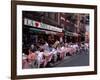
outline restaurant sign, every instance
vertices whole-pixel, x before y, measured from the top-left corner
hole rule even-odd
[[[55,27],[51,25],[46,24],[44,23],[33,20],[25,18],[24,19],[24,25],[35,27],[45,29],[58,32],[62,32],[62,29],[60,28]]]

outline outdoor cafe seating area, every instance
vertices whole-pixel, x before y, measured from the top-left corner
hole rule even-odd
[[[29,47],[31,48],[26,49],[25,53],[22,54],[22,67],[23,69],[38,68],[53,67],[54,67],[57,62],[59,62],[59,63],[63,60],[64,60],[65,57],[70,56],[81,54],[85,51],[86,54],[89,50],[89,44],[84,42],[82,43],[62,43],[64,42],[60,43],[61,42],[57,41],[52,45],[51,45],[46,42],[43,44],[39,44],[35,45],[33,44]]]

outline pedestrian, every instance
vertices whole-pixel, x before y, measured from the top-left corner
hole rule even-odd
[[[44,54],[44,49],[40,47],[40,49],[39,47],[37,51],[36,52],[37,56],[36,61],[37,67],[40,68],[43,63],[44,65],[44,57],[43,52]]]
[[[55,43],[52,45],[56,48],[60,43],[59,40],[56,39]]]
[[[26,51],[25,55],[23,52],[22,59],[22,68],[24,69],[29,68],[33,68],[34,67],[34,63],[36,58],[36,54],[34,52],[33,53],[31,49],[26,49],[25,53]]]
[[[29,53],[27,57],[28,59],[28,61],[32,68],[35,67],[36,56],[35,52],[30,49],[29,48]]]

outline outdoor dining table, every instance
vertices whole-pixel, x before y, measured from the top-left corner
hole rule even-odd
[[[52,60],[51,59],[52,54],[48,51],[45,51],[43,54],[46,60],[48,61]]]

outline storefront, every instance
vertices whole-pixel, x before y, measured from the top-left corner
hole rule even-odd
[[[72,32],[66,31],[65,32],[65,42],[69,42],[67,43],[72,42],[72,38],[73,36]]]
[[[26,18],[24,18],[23,23],[24,23],[23,26],[23,45],[24,47],[28,47],[32,44],[38,44],[36,43],[44,44],[45,41],[52,44],[54,43],[56,39],[59,39],[59,41],[61,36],[59,36],[59,34],[63,34],[62,29],[54,26],[50,25],[40,22]]]
[[[79,34],[67,31],[65,31],[65,42],[69,42],[68,43],[70,42],[75,43],[79,41],[79,36],[80,38]]]

